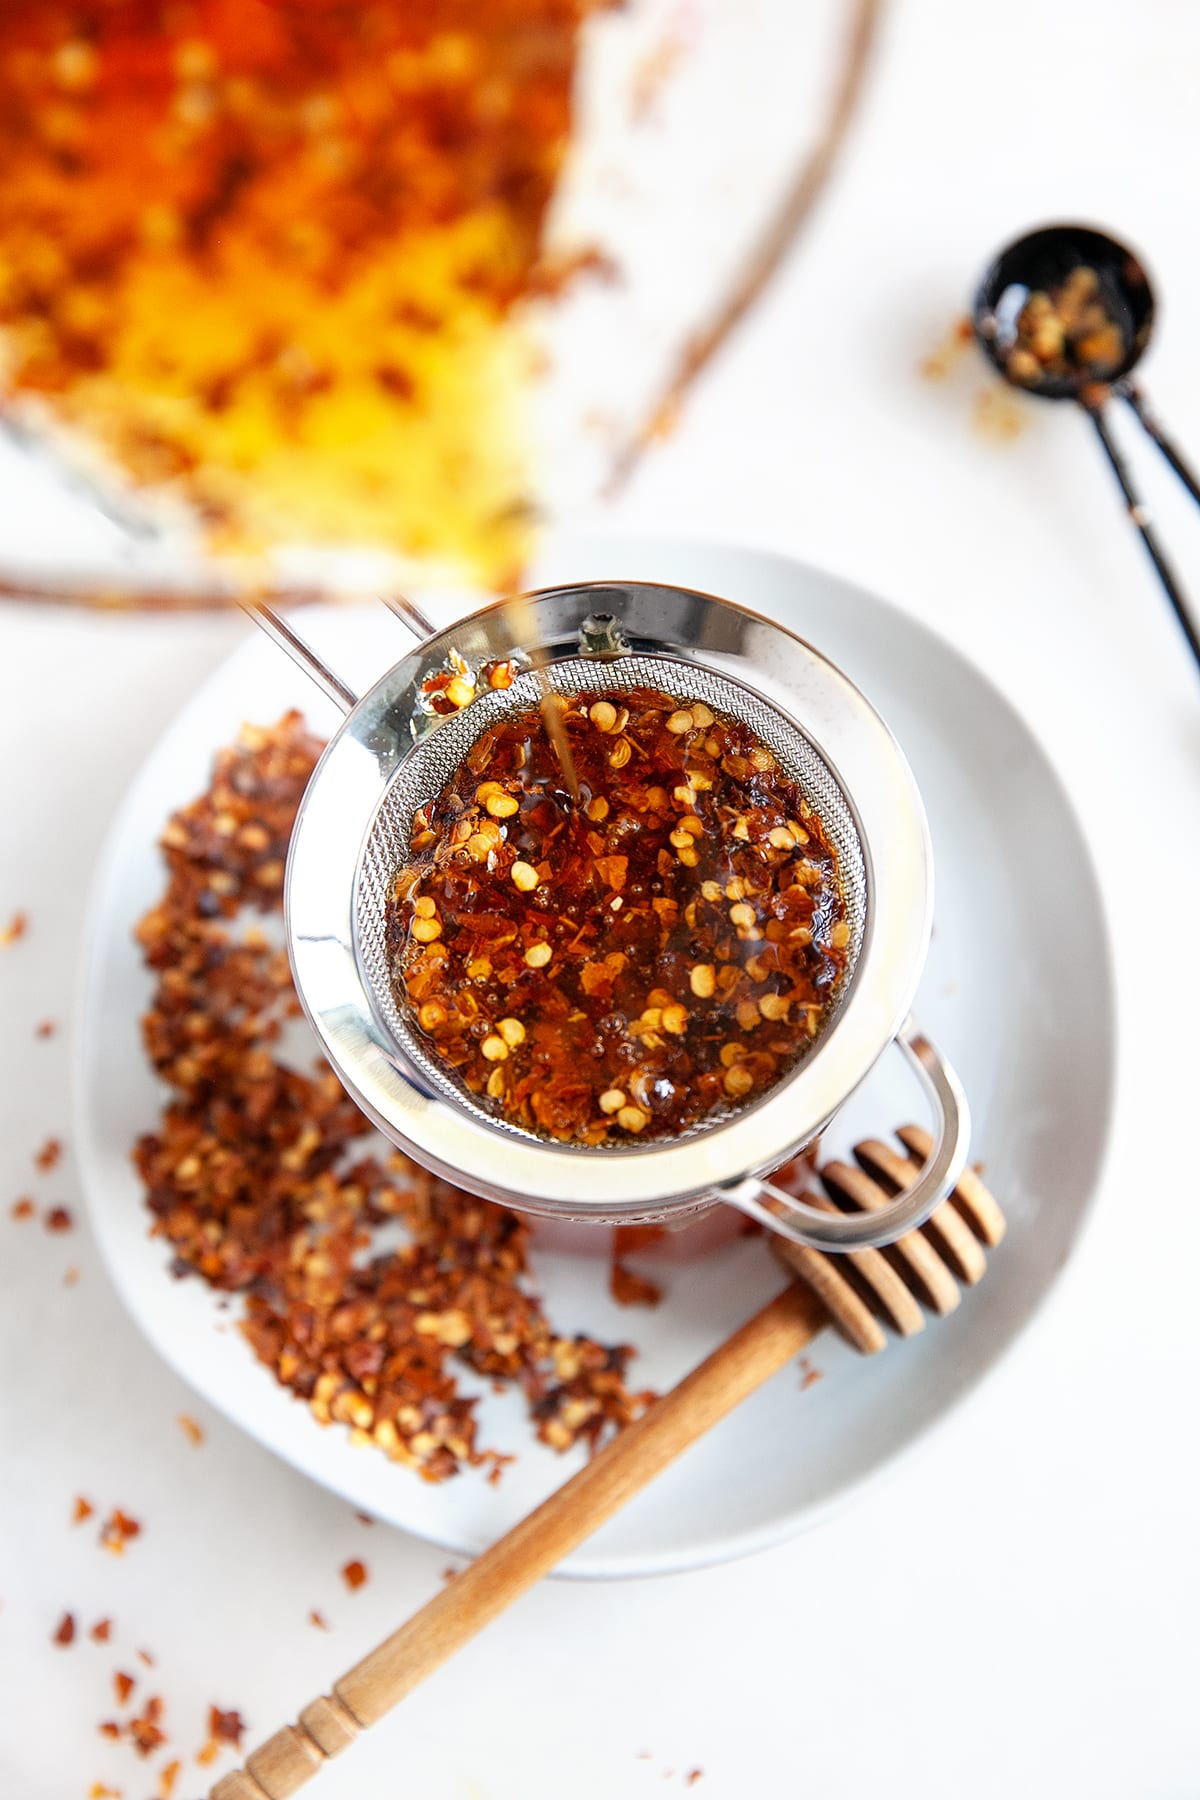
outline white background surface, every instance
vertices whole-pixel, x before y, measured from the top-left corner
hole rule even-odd
[[[1112,1158],[1096,1218],[1049,1314],[953,1427],[867,1501],[809,1536],[755,1560],[695,1575],[614,1586],[544,1585],[320,1780],[327,1800],[614,1800],[681,1791],[685,1771],[702,1766],[701,1800],[871,1795],[1188,1800],[1200,1790],[1192,1621],[1198,1607],[1195,1293],[1200,1234],[1190,1142],[1200,970],[1200,689],[1080,420],[1028,402],[1025,431],[1010,445],[983,440],[972,426],[976,364],[935,387],[914,372],[954,315],[991,246],[1026,225],[1062,213],[1104,221],[1143,248],[1166,302],[1146,384],[1200,457],[1200,356],[1189,322],[1200,265],[1193,220],[1200,13],[1182,3],[1010,5],[999,20],[934,0],[899,0],[857,138],[807,245],[616,515],[631,527],[714,533],[786,547],[882,590],[953,637],[999,679],[1051,749],[1087,824],[1117,915],[1123,1066]],[[123,785],[178,701],[242,633],[239,622],[91,621],[8,610],[0,621],[0,780],[3,784],[0,919],[27,908],[31,935],[0,959],[4,1024],[0,1540],[0,1792],[29,1800],[69,1800],[102,1776],[137,1800],[154,1792],[153,1771],[94,1735],[111,1710],[110,1672],[148,1645],[180,1753],[200,1745],[209,1701],[242,1708],[256,1736],[271,1730],[437,1587],[446,1556],[354,1516],[197,1406],[127,1324],[82,1233],[56,1238],[3,1216],[19,1192],[79,1207],[70,1157],[53,1177],[34,1178],[31,1157],[46,1134],[64,1134],[69,1033],[34,1042],[38,1018],[68,1019],[87,870]],[[145,1534],[119,1562],[67,1523],[75,1492],[141,1516]],[[1200,528],[1159,471],[1144,467],[1170,543],[1200,595]],[[113,1614],[116,1651],[48,1643],[64,1607],[84,1623]],[[370,1585],[348,1596],[336,1571],[353,1554],[370,1564]],[[209,1437],[194,1451],[173,1423],[184,1408],[202,1416]],[[336,1626],[328,1637],[304,1622],[314,1605]],[[177,1800],[204,1786],[191,1765]]]

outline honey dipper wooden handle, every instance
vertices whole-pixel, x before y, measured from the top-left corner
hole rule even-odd
[[[801,1351],[829,1320],[823,1305],[805,1287],[793,1282],[603,1449],[557,1491],[480,1556],[415,1615],[336,1682],[331,1696],[315,1701],[301,1713],[299,1726],[286,1726],[248,1756],[245,1768],[224,1776],[211,1791],[211,1800],[285,1800],[356,1736],[359,1729],[372,1725],[616,1512],[696,1440]]]

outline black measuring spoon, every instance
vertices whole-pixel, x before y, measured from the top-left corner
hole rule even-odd
[[[1155,317],[1155,299],[1143,265],[1132,251],[1107,235],[1087,227],[1062,223],[1035,230],[1010,243],[989,266],[976,292],[972,313],[977,341],[1000,374],[1017,389],[1049,400],[1075,400],[1090,418],[1120,486],[1130,516],[1142,538],[1195,659],[1200,665],[1200,636],[1179,584],[1110,430],[1104,407],[1113,396],[1126,402],[1194,499],[1200,502],[1200,483],[1174,443],[1168,438],[1130,378],[1149,341]]]

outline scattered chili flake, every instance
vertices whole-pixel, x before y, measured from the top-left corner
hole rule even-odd
[[[167,1741],[166,1734],[158,1722],[163,1712],[163,1703],[161,1697],[153,1696],[146,1701],[143,1714],[128,1721],[126,1731],[139,1754],[144,1758],[149,1756]]]
[[[0,948],[7,948],[25,935],[28,927],[28,916],[21,911],[14,913],[7,926],[0,930]]]
[[[182,1765],[178,1759],[174,1759],[163,1766],[159,1776],[159,1792],[160,1800],[170,1800],[174,1790]]]
[[[119,1705],[125,1705],[136,1684],[136,1678],[124,1672],[116,1671],[113,1677],[114,1690]]]
[[[96,1622],[91,1629],[89,1635],[94,1642],[105,1643],[111,1639],[112,1621],[108,1616]],[[86,1517],[93,1509],[88,1505],[87,1510],[82,1516]],[[77,1503],[87,1506],[87,1502]]]
[[[33,1200],[28,1197],[22,1197],[13,1203],[10,1209],[10,1216],[15,1221],[23,1221],[31,1217],[36,1210]]]
[[[70,1288],[77,1284],[80,1278],[80,1271],[77,1265],[71,1265],[64,1271],[63,1280],[63,1286]]]
[[[373,1526],[376,1520],[370,1515],[361,1511],[355,1511],[355,1517],[359,1522],[365,1526]]]
[[[684,1779],[685,1786],[691,1787],[701,1780],[704,1772],[702,1768],[697,1767],[689,1770]]]
[[[94,1782],[89,1789],[89,1800],[122,1800],[123,1790],[111,1787],[101,1782]]]
[[[221,1752],[221,1745],[214,1739],[210,1738],[196,1755],[196,1762],[201,1766],[210,1766]]]
[[[204,1430],[197,1420],[188,1413],[178,1415],[177,1422],[183,1432],[193,1446],[198,1447],[204,1442]]]
[[[799,1366],[801,1373],[801,1390],[806,1391],[823,1379],[823,1371],[811,1365],[807,1357],[801,1357]]]
[[[156,1659],[146,1649],[139,1649],[134,1652],[145,1667],[154,1667]]]
[[[324,1616],[319,1610],[314,1608],[309,1611],[308,1618],[310,1623],[315,1627],[322,1630],[327,1631],[331,1629],[328,1622]]]
[[[40,1039],[47,1039],[53,1036],[57,1030],[57,1026],[54,1021],[47,1019],[40,1022],[35,1029],[35,1036]]]
[[[997,442],[1011,442],[1024,432],[1027,421],[1026,415],[1021,409],[1021,405],[1006,387],[997,381],[995,385],[978,391],[974,401],[973,426],[979,436]]]
[[[441,1578],[443,1582],[447,1584],[454,1580],[460,1572],[458,1568],[452,1565],[448,1565],[441,1571]]]
[[[101,1735],[111,1740],[119,1740],[122,1734],[122,1728],[118,1722],[111,1720],[100,1722],[98,1730]]]
[[[209,1708],[209,1734],[212,1739],[240,1747],[242,1735],[246,1728],[244,1720],[236,1709],[224,1711],[214,1705]]]
[[[65,1611],[53,1635],[53,1643],[63,1647],[69,1646],[74,1640],[76,1631],[74,1615]]]
[[[363,1562],[357,1558],[349,1561],[342,1567],[341,1574],[348,1588],[353,1592],[365,1584],[368,1578],[368,1572]]]
[[[945,380],[960,362],[974,339],[974,325],[970,315],[960,315],[951,325],[935,349],[921,360],[918,366],[919,372],[926,379],[937,381]]]
[[[119,1507],[115,1507],[101,1526],[98,1542],[113,1554],[123,1554],[127,1543],[139,1535],[142,1528],[139,1521],[123,1512]]]
[[[236,745],[217,754],[208,792],[169,819],[162,837],[168,872],[166,892],[137,930],[157,987],[143,1029],[148,1056],[172,1095],[155,1132],[142,1138],[134,1151],[156,1231],[174,1247],[176,1275],[197,1275],[220,1293],[245,1295],[244,1333],[254,1352],[324,1425],[334,1420],[431,1481],[479,1466],[495,1481],[505,1460],[476,1442],[475,1400],[458,1392],[456,1361],[486,1380],[519,1384],[541,1439],[562,1449],[581,1439],[592,1446],[639,1414],[645,1401],[625,1384],[630,1349],[559,1336],[529,1288],[529,1227],[516,1213],[479,1201],[393,1153],[384,1161],[363,1153],[370,1126],[324,1063],[305,1073],[278,1058],[276,1039],[298,1010],[285,953],[244,913],[279,914],[288,843],[301,796],[323,746],[292,712],[273,727],[245,726]],[[370,1257],[373,1230],[400,1221],[409,1242]],[[558,1366],[565,1342],[576,1346],[576,1374],[564,1379]]]
[[[44,1217],[45,1228],[52,1233],[63,1233],[72,1229],[74,1225],[73,1215],[66,1207],[57,1206],[47,1211]]]
[[[36,1154],[34,1159],[36,1168],[41,1172],[49,1172],[55,1168],[61,1159],[62,1151],[62,1142],[55,1138],[48,1138]]]
[[[610,1292],[618,1304],[656,1306],[662,1299],[662,1290],[660,1285],[636,1272],[614,1256],[610,1268]]]

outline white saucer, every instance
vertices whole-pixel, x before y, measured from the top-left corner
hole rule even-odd
[[[777,617],[835,659],[883,713],[911,760],[930,816],[938,876],[934,939],[916,1013],[962,1074],[975,1116],[972,1150],[1008,1215],[1011,1229],[984,1282],[951,1318],[868,1362],[823,1336],[810,1358],[825,1378],[803,1390],[795,1369],[774,1379],[569,1560],[564,1572],[587,1576],[641,1575],[693,1567],[758,1550],[803,1528],[893,1461],[970,1391],[1020,1333],[1056,1279],[1076,1240],[1102,1161],[1114,1081],[1114,1006],[1107,937],[1096,879],[1072,809],[1041,749],[1001,695],[947,644],[878,600],[825,574],[765,553],[641,541],[562,538],[534,570],[535,583],[628,576],[701,587]],[[197,1281],[171,1279],[167,1246],[151,1237],[129,1147],[155,1121],[161,1098],[141,1050],[138,1022],[150,989],[131,932],[164,883],[155,843],[168,812],[205,786],[211,755],[246,719],[265,723],[293,704],[319,729],[333,729],[332,710],[273,646],[256,635],[207,682],[147,759],[110,832],[91,894],[75,1084],[75,1143],[94,1228],[120,1294],[153,1345],[205,1397],[258,1440],[362,1509],[455,1551],[471,1554],[504,1532],[577,1466],[536,1444],[517,1396],[484,1397],[480,1442],[519,1455],[495,1489],[478,1472],[432,1487],[371,1450],[352,1448],[340,1428],[323,1429],[256,1362],[216,1297]],[[661,1388],[675,1380],[776,1290],[779,1273],[760,1242],[742,1241],[690,1266],[666,1265],[667,1297],[658,1310],[620,1309],[608,1298],[604,1265],[576,1255],[539,1255],[536,1278],[556,1324],[639,1346],[634,1382]],[[404,642],[399,624],[382,611],[307,614],[302,627],[348,678],[364,684]],[[843,1113],[829,1152],[921,1113],[898,1056],[880,1066]]]

